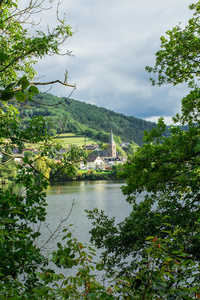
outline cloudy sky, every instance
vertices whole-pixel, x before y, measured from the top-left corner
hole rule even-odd
[[[73,93],[72,98],[109,109],[130,116],[141,118],[155,122],[160,116],[164,116],[169,125],[172,116],[180,110],[180,101],[187,92],[187,88],[183,85],[175,87],[168,85],[160,87],[152,87],[149,79],[150,75],[145,70],[145,65],[153,66],[155,61],[155,53],[160,47],[160,36],[180,22],[184,25],[191,16],[188,6],[192,1],[188,0],[72,0],[64,0],[60,8],[60,16],[64,13],[75,34],[62,46],[61,52],[72,51],[74,56],[59,56],[47,57],[37,64],[36,69],[41,81],[45,81],[57,79],[63,80],[66,68],[69,72],[68,83],[72,84],[76,83],[77,88]],[[67,97],[71,90],[60,85],[54,85],[50,92],[60,97]],[[55,10],[43,12],[42,23],[46,22],[53,26],[55,17]]]

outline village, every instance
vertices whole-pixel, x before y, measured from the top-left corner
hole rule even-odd
[[[107,150],[101,150],[98,145],[86,145],[85,150],[88,154],[86,160],[82,160],[76,164],[76,169],[83,172],[92,170],[97,171],[101,171],[112,170],[118,168],[124,164],[127,160],[127,156],[123,155],[117,152],[117,145],[114,139],[113,133],[111,129],[109,142],[107,144]],[[39,151],[34,148],[27,147],[23,149],[20,154],[18,149],[14,149],[12,153],[14,159],[13,163],[15,164],[11,167],[13,170],[9,176],[9,171],[8,164],[4,165],[8,167],[6,172],[2,170],[1,174],[2,180],[7,182],[10,178],[12,181],[13,174],[17,172],[16,165],[24,165],[24,169],[25,168],[29,168],[30,166],[28,163],[24,164],[24,160],[25,156],[35,158],[39,155]],[[61,164],[61,156],[68,151],[64,148],[59,151],[57,151],[56,155],[52,160],[56,163]],[[2,162],[6,159],[1,152],[0,154],[0,158]],[[40,166],[37,166],[38,161],[36,158],[36,169]],[[47,157],[47,161],[48,159],[51,157]]]
[[[86,146],[87,151],[88,150],[92,150],[86,161],[86,165],[83,161],[80,165],[80,169],[85,170],[94,169],[92,170],[97,170],[97,169],[101,170],[112,169],[113,165],[123,164],[127,161],[127,157],[125,156],[118,155],[116,148],[116,144],[114,140],[113,134],[111,129],[110,138],[110,139],[108,143],[108,150],[101,150],[96,146]]]

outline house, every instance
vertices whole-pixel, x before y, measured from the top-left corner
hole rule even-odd
[[[98,145],[86,145],[86,150],[92,151],[99,150],[100,149]]]
[[[108,155],[108,151],[106,150],[97,150],[99,151],[95,151],[96,155],[100,156],[101,157],[107,157]]]
[[[127,142],[124,142],[119,145],[123,148],[126,147],[131,143]]]
[[[105,168],[105,161],[99,156],[90,155],[86,161],[87,163],[87,169],[95,169],[93,170],[99,169],[104,170]]]
[[[22,164],[23,162],[24,155],[22,154],[14,154],[13,157],[14,157],[14,161],[19,164]]]
[[[108,168],[112,168],[113,165],[120,164],[120,163],[123,164],[128,160],[126,158],[122,156],[120,157],[121,156],[117,156],[115,157],[104,157],[104,160],[106,164],[107,169]]]
[[[79,169],[82,170],[87,170],[87,164],[86,166],[84,160],[81,160],[79,164]]]

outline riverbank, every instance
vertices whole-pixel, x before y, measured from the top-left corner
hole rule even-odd
[[[50,180],[50,185],[52,185],[59,182],[66,182],[83,181],[87,181],[106,180],[113,180],[118,181],[123,179],[118,177],[118,173],[123,170],[95,170],[92,169],[88,170],[77,170],[77,172],[71,175],[64,173],[60,172],[55,175],[56,176],[53,175]],[[10,180],[6,180],[5,182],[0,182],[0,188],[5,189],[9,187],[13,187],[16,186],[15,182]]]
[[[61,173],[61,172],[57,174],[51,178],[50,183],[60,182],[65,181],[63,182],[70,181],[83,181],[90,180],[88,181],[103,180],[116,180],[120,179],[118,177],[119,170],[95,170],[91,169],[89,170],[79,170],[74,174],[70,175],[66,173]]]

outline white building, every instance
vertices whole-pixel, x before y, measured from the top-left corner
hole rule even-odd
[[[103,159],[99,156],[89,156],[87,160],[87,169],[92,169],[96,170],[97,169],[104,170],[105,168],[105,163]]]

